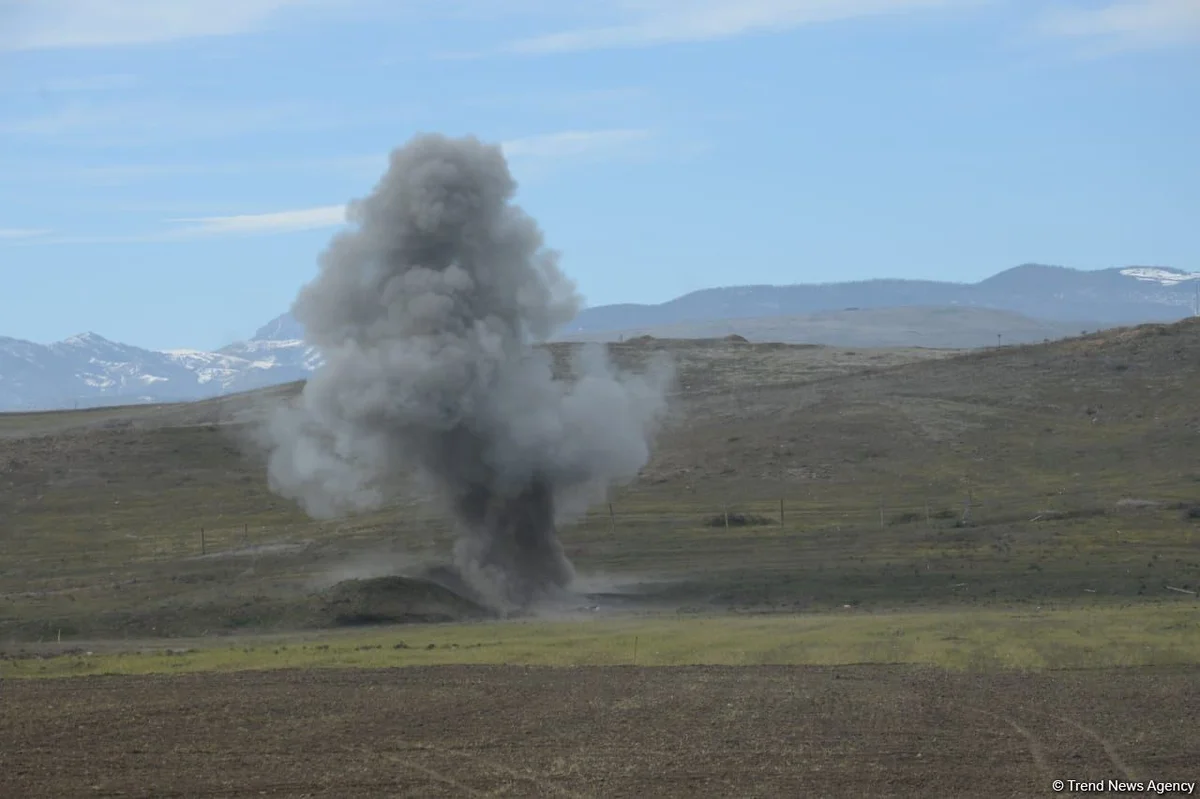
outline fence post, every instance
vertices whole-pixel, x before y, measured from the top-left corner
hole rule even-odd
[[[615,515],[612,503],[609,503],[608,506],[610,517],[610,531],[614,536],[616,532]]]
[[[885,506],[884,499],[881,495],[879,502],[879,520],[880,528],[882,531],[885,527]]]
[[[780,525],[782,528],[785,524],[785,518],[784,499],[781,497],[779,501],[780,513]]]
[[[930,508],[928,498],[926,498],[924,506],[925,514],[925,519],[927,528],[932,528],[931,519]]]
[[[203,526],[200,529],[200,535],[202,555],[206,554],[206,549],[205,532]]]
[[[724,506],[724,525],[727,533],[729,529],[729,521],[728,506]]]

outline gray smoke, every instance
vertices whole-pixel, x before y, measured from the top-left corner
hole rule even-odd
[[[611,485],[634,478],[648,459],[650,439],[664,411],[670,368],[659,362],[641,374],[618,374],[600,347],[578,351],[569,380],[554,379],[550,353],[533,345],[573,318],[581,304],[573,284],[559,271],[557,254],[546,249],[537,223],[511,202],[516,186],[500,149],[475,139],[425,135],[392,152],[388,170],[369,196],[349,207],[350,230],[336,236],[319,260],[319,275],[299,293],[292,311],[324,358],[295,405],[279,409],[269,420],[269,481],[273,491],[298,501],[318,519],[380,508],[397,499],[414,473],[444,502],[461,533],[455,560],[466,581],[500,608],[522,607],[569,584],[574,572],[559,543],[556,528],[604,498]]]

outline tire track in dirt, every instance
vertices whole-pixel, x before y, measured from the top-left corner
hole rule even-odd
[[[511,768],[488,758],[472,753],[468,748],[441,748],[429,746],[427,750],[438,754],[459,757],[470,761],[489,770],[495,774],[502,774],[517,780],[529,783],[542,790],[570,799],[593,799],[590,795],[577,793],[548,779],[529,772],[525,772]]]
[[[1025,708],[1030,712],[1060,721],[1080,731],[1101,745],[1113,766],[1119,771],[1130,781],[1136,780],[1134,771],[1124,762],[1114,744],[1092,728],[1068,717]]]
[[[1049,713],[1022,705],[1019,710],[1059,722],[1067,725],[1080,732],[1100,745],[1112,766],[1131,782],[1136,780],[1135,773],[1123,759],[1114,744],[1094,729],[1078,721],[1063,715]],[[976,708],[968,708],[974,712],[1002,720],[1023,736],[1029,742],[1031,754],[1045,776],[1049,774],[1048,765],[1045,754],[1045,750],[1035,736],[1014,720],[996,713]]]
[[[415,771],[420,772],[436,782],[443,784],[460,792],[462,796],[475,797],[485,797],[494,796],[492,792],[484,792],[477,790],[454,778],[428,766],[416,762],[410,758],[404,758],[394,754],[387,758]],[[420,752],[429,750],[416,750]]]
[[[965,708],[972,712],[993,718],[1008,725],[1026,740],[1027,747],[1035,766],[1045,779],[1050,779],[1051,773],[1044,748],[1036,736],[1012,719],[997,713],[973,707]]]

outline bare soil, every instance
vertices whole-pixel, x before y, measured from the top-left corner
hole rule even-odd
[[[1193,730],[1200,707],[1199,668],[980,675],[895,667],[632,668],[435,667],[368,671],[327,670],[9,681],[0,688],[0,797],[234,797],[517,796],[525,797],[1050,796],[1053,780],[1195,780],[1200,774],[1200,743]]]

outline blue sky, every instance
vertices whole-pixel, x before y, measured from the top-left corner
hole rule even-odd
[[[520,187],[518,202],[537,218],[589,303],[656,302],[708,286],[903,277],[972,281],[1030,260],[1089,269],[1135,264],[1200,268],[1200,0],[1033,2],[1010,0],[290,0],[0,0],[0,334],[47,342],[87,330],[140,346],[213,348],[246,335],[289,305],[342,218],[342,204],[371,190],[393,148],[419,132],[471,133],[504,145]]]

